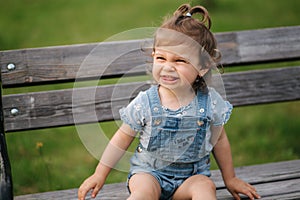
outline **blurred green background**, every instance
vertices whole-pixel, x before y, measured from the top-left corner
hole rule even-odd
[[[15,0],[0,0],[0,50],[27,48],[95,42],[100,42],[115,34],[128,30],[141,27],[158,26],[166,14],[171,14],[180,4],[188,2],[183,0],[174,1],[170,0],[164,1],[116,0],[112,1],[104,0]],[[93,172],[98,161],[89,154],[81,142],[74,127],[63,127],[58,128],[12,133],[7,134],[7,139],[9,154],[11,160],[15,195],[78,187],[83,180]],[[229,123],[226,127],[232,146],[234,162],[236,166],[295,159],[300,159],[299,133],[300,127],[300,102],[288,102],[265,105],[236,108]],[[249,1],[241,0],[203,0],[201,1],[191,1],[192,4],[201,4],[207,7],[212,18],[213,24],[212,28],[213,32],[219,32],[293,25],[300,25],[300,0],[253,0]],[[114,182],[125,181],[127,174],[123,172],[113,171],[106,182]],[[114,122],[101,123],[108,135],[112,135],[117,128]],[[258,65],[242,69],[269,67],[269,65]],[[299,62],[279,64],[286,66],[299,65]],[[238,66],[224,71],[231,71],[242,70]],[[6,89],[4,93],[12,92]],[[215,163],[212,168],[216,168]]]

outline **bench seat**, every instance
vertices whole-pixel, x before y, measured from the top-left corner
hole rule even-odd
[[[293,160],[291,161],[287,161],[256,165],[239,167],[235,169],[238,177],[254,185],[259,193],[262,197],[262,199],[266,200],[300,199],[300,160]],[[72,200],[77,200],[77,189],[68,189],[70,190],[65,190],[41,193],[24,195],[15,197],[15,200],[45,200],[49,199]],[[96,199],[97,200],[124,200],[129,196],[126,187],[126,183],[106,184],[100,192]],[[230,199],[234,199],[225,187],[219,170],[212,170],[212,176],[217,188],[217,198],[221,200]],[[86,199],[90,199],[89,195]]]

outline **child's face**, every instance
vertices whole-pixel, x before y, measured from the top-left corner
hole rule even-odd
[[[170,89],[178,89],[183,88],[181,89],[192,88],[193,83],[199,74],[198,70],[190,63],[186,59],[175,54],[161,49],[156,49],[153,53],[153,69],[152,71],[154,80],[161,85]]]

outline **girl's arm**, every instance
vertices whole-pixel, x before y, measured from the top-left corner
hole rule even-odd
[[[224,128],[222,128],[220,137],[218,141],[214,147],[213,152],[214,156],[219,167],[221,171],[224,182],[226,186],[229,191],[234,197],[235,199],[240,200],[240,198],[238,194],[241,193],[247,195],[250,199],[259,198],[261,197],[256,193],[256,189],[254,187],[247,183],[237,178],[235,174],[233,164],[231,152],[230,144],[228,139]]]
[[[118,130],[112,138],[107,146],[95,171],[94,174],[89,177],[83,182],[78,191],[78,200],[84,200],[88,192],[92,189],[92,198],[95,198],[98,193],[103,186],[106,179],[111,170],[117,163],[121,158],[132,142],[134,138],[136,133],[127,125],[123,124]]]

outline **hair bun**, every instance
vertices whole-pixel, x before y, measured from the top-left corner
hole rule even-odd
[[[186,14],[187,13],[188,13],[191,8],[192,7],[188,4],[184,4],[182,5],[174,12],[174,16],[178,16],[176,17],[181,16],[185,16]]]
[[[196,7],[192,7],[190,11],[190,12],[192,15],[195,14],[200,14],[202,17],[203,18],[199,21],[203,24],[206,25],[206,26],[209,30],[211,27],[211,21],[208,11],[202,6],[194,6]]]
[[[187,16],[189,16],[186,14],[190,14],[189,17],[194,16],[192,15],[199,14],[201,17],[200,21],[199,19],[197,19],[200,23],[204,25],[209,29],[211,28],[211,20],[208,11],[202,6],[196,6],[192,7],[188,4],[183,4],[174,12],[174,16],[180,17]]]

